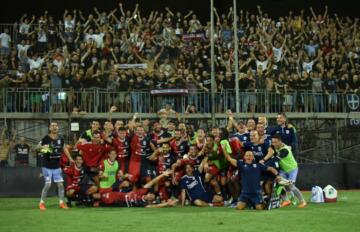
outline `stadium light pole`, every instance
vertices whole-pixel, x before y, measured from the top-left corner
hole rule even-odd
[[[211,118],[213,128],[215,125],[215,90],[216,86],[215,79],[215,69],[214,64],[215,66],[214,60],[215,62],[214,53],[214,0],[210,0],[210,13],[211,25],[210,34],[211,54]]]
[[[240,111],[240,104],[239,99],[240,101],[239,90],[239,84],[238,77],[239,73],[238,54],[238,44],[237,25],[237,8],[236,1],[238,0],[233,0],[233,19],[234,39],[234,54],[235,72],[235,95],[236,109],[236,113],[239,113]]]

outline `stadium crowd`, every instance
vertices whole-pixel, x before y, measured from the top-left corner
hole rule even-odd
[[[72,204],[90,206],[120,206],[131,207],[136,206],[161,207],[192,204],[198,206],[232,206],[238,209],[253,207],[260,210],[266,207],[275,208],[280,206],[280,197],[275,201],[273,192],[277,183],[284,185],[281,206],[289,206],[292,202],[297,202],[300,208],[306,207],[306,203],[300,191],[295,186],[298,169],[298,165],[294,157],[297,145],[296,130],[287,120],[285,114],[281,113],[277,115],[277,126],[268,127],[266,118],[249,119],[245,122],[235,120],[231,111],[228,111],[228,123],[226,128],[213,127],[207,131],[201,128],[196,130],[192,124],[182,121],[170,121],[163,127],[157,120],[151,123],[147,120],[137,121],[137,113],[128,123],[118,119],[113,123],[111,119],[104,122],[102,126],[99,121],[93,119],[89,129],[83,132],[75,144],[69,145],[64,144],[64,140],[58,135],[58,126],[56,122],[50,123],[49,132],[41,141],[36,149],[42,155],[42,170],[45,181],[39,206],[40,210],[46,210],[45,199],[53,181],[58,187],[61,208],[71,208]],[[66,178],[66,186],[63,185],[63,174]],[[113,106],[110,112],[114,112],[117,108]],[[63,197],[67,196],[67,206]]]
[[[23,15],[15,26],[17,31],[15,39],[11,37],[8,28],[1,32],[0,87],[71,89],[78,92],[91,87],[103,88],[115,92],[128,92],[117,95],[115,103],[122,111],[131,111],[146,96],[131,94],[137,91],[160,89],[189,89],[188,105],[195,105],[198,111],[209,112],[210,105],[199,108],[196,93],[204,91],[203,102],[209,102],[210,78],[210,45],[209,41],[210,27],[209,22],[201,22],[192,10],[186,13],[173,11],[167,7],[162,11],[153,11],[148,15],[143,14],[138,4],[132,12],[126,9],[119,2],[119,6],[110,12],[100,12],[94,7],[94,14],[84,15],[81,10],[65,11],[62,20],[55,19],[46,11],[40,16]],[[330,111],[337,111],[338,99],[339,95],[359,92],[360,44],[358,18],[340,17],[335,14],[329,14],[327,6],[323,14],[316,14],[311,7],[308,15],[303,9],[299,14],[290,12],[282,17],[272,18],[258,6],[256,15],[240,9],[237,20],[239,43],[239,78],[242,112],[254,112],[257,101],[255,93],[263,91],[274,92],[283,105],[285,111],[303,111],[307,100],[312,102],[315,112],[322,112],[328,104]],[[215,30],[216,80],[216,92],[230,91],[227,108],[235,109],[234,78],[233,11],[230,7],[228,14],[219,15],[215,8],[216,22]],[[31,98],[35,105],[42,100],[41,94]],[[307,98],[305,92],[311,93],[313,97]],[[77,97],[86,99],[86,94]]]

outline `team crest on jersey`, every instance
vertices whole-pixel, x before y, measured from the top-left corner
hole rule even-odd
[[[143,146],[146,146],[146,141],[144,141],[142,142]]]
[[[289,134],[291,132],[288,130],[286,130],[286,134]]]
[[[253,164],[253,167],[256,168],[257,166],[257,164]]]
[[[258,147],[258,151],[261,151],[261,147]]]
[[[57,140],[57,144],[60,145],[61,145],[61,140]]]

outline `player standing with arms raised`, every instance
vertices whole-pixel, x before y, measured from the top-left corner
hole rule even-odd
[[[58,136],[58,132],[59,128],[57,122],[52,122],[49,126],[49,134],[43,138],[38,146],[38,150],[40,150],[43,155],[42,169],[42,173],[45,179],[45,183],[41,193],[41,197],[39,205],[39,209],[42,211],[46,211],[45,203],[45,199],[53,181],[57,183],[58,191],[59,203],[59,207],[63,209],[69,209],[64,202],[64,187],[63,182],[62,171],[60,167],[60,158],[63,151],[68,158],[72,163],[74,162],[69,152],[65,147],[64,140]]]

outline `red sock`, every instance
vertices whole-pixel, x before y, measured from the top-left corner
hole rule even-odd
[[[213,203],[214,208],[215,207],[219,207],[224,206],[224,202],[215,202],[217,203]]]

